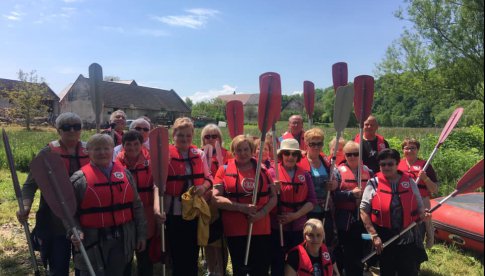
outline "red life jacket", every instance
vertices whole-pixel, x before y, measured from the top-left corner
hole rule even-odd
[[[384,137],[380,135],[376,134],[377,142],[377,151],[379,152],[385,149],[386,148],[385,141]],[[360,135],[358,134],[357,134],[354,140],[357,143],[359,143],[360,139]]]
[[[225,170],[224,181],[223,183],[225,192],[223,196],[234,202],[252,204],[253,187],[246,187],[245,183],[240,182],[237,168],[234,159],[229,159]],[[222,210],[222,218],[224,234],[227,236],[248,236],[248,222],[247,215],[241,212],[234,211]],[[256,206],[260,209],[269,201],[270,187],[270,179],[266,169],[262,168],[259,180]],[[253,235],[269,235],[271,231],[270,224],[270,218],[268,214],[263,218],[253,223]],[[257,160],[252,159],[254,166]]]
[[[309,161],[306,156],[304,156],[297,165],[297,166],[310,173],[311,173],[311,166]],[[328,174],[330,173],[329,170],[331,163],[330,161],[324,153],[320,153],[319,157],[320,161],[324,164],[324,166],[326,169]]]
[[[187,159],[185,159],[174,145],[170,145],[169,150],[170,160],[168,174],[166,189],[165,193],[172,196],[179,197],[189,188],[188,182],[190,179],[195,187],[203,184],[205,179],[204,170],[202,159],[200,154],[196,147],[192,145],[189,148],[189,154]],[[191,168],[192,174],[186,176],[186,161],[189,161]]]
[[[391,185],[380,171],[372,181],[377,180],[377,191],[371,202],[372,211],[371,212],[371,219],[373,223],[382,227],[390,229],[392,228],[391,221],[391,211],[390,209],[392,197],[392,190]],[[398,184],[398,189],[397,193],[400,198],[403,211],[403,222],[402,227],[405,228],[415,220],[417,219],[418,209],[417,202],[411,187],[409,175],[401,172],[402,174]]]
[[[358,187],[358,181],[351,170],[345,162],[338,167],[341,177],[341,184],[339,190],[344,191],[351,191],[357,187]],[[356,210],[358,206],[354,200],[350,201],[342,201],[338,200],[340,201],[335,201],[335,205],[337,209],[352,211]],[[368,180],[370,180],[370,174],[369,169],[364,165],[361,170],[361,190],[364,191],[366,185]]]
[[[413,165],[409,166],[408,165],[405,158],[402,158],[398,166],[398,170],[408,173],[415,181],[418,177],[419,173],[424,167],[426,163],[426,161],[421,159],[418,159]],[[425,183],[422,179],[417,185],[419,189],[420,193],[422,197],[430,197],[431,193],[429,192]]]
[[[211,164],[210,170],[213,177],[215,176],[217,171],[219,167],[220,166],[224,165],[227,161],[229,155],[227,150],[221,147],[221,151],[223,159],[223,162],[224,164],[219,164],[218,160],[217,159],[217,155],[214,153],[212,156]]]
[[[150,155],[148,150],[142,146],[141,153],[146,161],[143,163],[139,163],[132,169],[128,168],[125,159],[125,151],[126,150],[122,149],[118,156],[117,160],[126,168],[128,169],[136,181],[138,194],[143,204],[144,209],[147,222],[147,239],[153,236],[155,228],[153,204],[154,204],[154,186],[152,174],[151,170]]]
[[[61,144],[59,140],[54,140],[47,145],[50,147],[51,151],[59,154],[63,160],[67,171],[70,177],[74,172],[78,170],[83,166],[89,163],[89,157],[87,151],[86,142],[78,142],[75,155],[72,155],[67,152],[65,147]],[[76,162],[76,166],[73,166],[71,172],[71,162]]]
[[[134,199],[134,192],[129,182],[124,169],[121,164],[114,162],[110,177],[108,180],[101,170],[90,164],[85,165],[81,168],[86,178],[87,184],[83,199],[81,203],[79,212],[80,216],[79,220],[82,227],[95,228],[102,228],[122,225],[132,220],[133,218],[132,208]]]
[[[310,276],[314,275],[313,265],[307,251],[305,247],[305,242],[304,242],[291,249],[288,253],[293,251],[297,251],[299,255],[299,261],[298,270],[296,271],[297,275],[302,276],[306,275]],[[322,276],[329,276],[333,275],[333,267],[331,259],[330,254],[325,244],[326,243],[322,243],[320,250],[321,257],[320,258],[321,262]]]
[[[300,150],[306,150],[306,146],[304,140],[304,134],[303,130],[300,134],[299,146]],[[282,140],[289,139],[296,139],[291,133],[291,132],[286,131],[282,136]]]
[[[308,188],[305,177],[305,171],[296,165],[296,170],[293,178],[290,178],[285,168],[280,163],[278,164],[280,173],[281,189],[280,197],[281,211],[284,212],[296,212],[300,208],[307,202]]]

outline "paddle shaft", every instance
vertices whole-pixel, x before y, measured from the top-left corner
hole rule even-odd
[[[4,129],[2,131],[4,146],[6,152],[7,160],[10,171],[12,177],[12,181],[20,212],[20,213],[25,214],[25,209],[23,203],[23,199],[19,183],[17,174],[15,168],[13,156],[9,142],[8,137]],[[40,275],[40,273],[36,259],[31,239],[30,234],[29,226],[27,221],[23,221],[25,222],[21,222],[25,233],[26,239],[28,244],[29,252],[34,270],[35,275]]]
[[[333,171],[335,167],[336,163],[336,157],[339,146],[339,140],[341,136],[341,132],[337,130],[336,135],[336,140],[334,148],[333,155],[331,160],[331,164],[329,172],[329,181],[333,181],[334,177]],[[328,213],[328,208],[330,197],[330,191],[327,190],[327,192],[325,204],[324,213],[322,221],[323,225],[325,225],[326,215],[327,211]]]
[[[279,181],[279,168],[277,160],[277,145],[276,128],[275,124],[273,124],[272,129],[273,137],[272,141],[273,149],[273,156],[275,164],[274,166],[275,176],[277,181]],[[280,222],[279,224],[280,242],[280,246],[284,248],[284,241],[283,226]],[[280,194],[279,189],[277,194],[278,202],[278,207],[280,207]]]
[[[363,155],[363,127],[361,123],[359,130],[359,158],[358,163],[357,180],[358,186],[360,190],[362,187],[361,183],[362,175],[361,173],[363,165],[362,157]],[[360,212],[358,207],[357,210],[357,221],[360,220]]]

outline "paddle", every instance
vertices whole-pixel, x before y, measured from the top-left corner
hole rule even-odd
[[[102,115],[103,103],[103,92],[100,87],[103,79],[102,67],[96,63],[94,63],[89,66],[89,71],[90,89],[89,93],[95,116],[96,128],[96,132],[99,133],[100,131],[100,124]]]
[[[374,88],[374,78],[371,76],[365,75],[361,75],[354,78],[354,112],[358,122],[359,122],[359,158],[357,176],[358,186],[361,190],[361,178],[363,146],[363,131],[364,123],[371,113],[373,100]],[[358,208],[357,220],[360,217]]]
[[[441,145],[442,145],[456,125],[462,116],[464,109],[460,107],[454,111],[448,120],[441,133],[437,143],[434,148],[427,161],[422,169],[424,171],[426,171]],[[418,183],[419,183],[421,179],[421,175],[415,180],[417,184]]]
[[[10,170],[13,185],[18,204],[20,213],[24,214],[25,212],[21,190],[15,168],[14,160],[9,141],[8,137],[4,128],[2,128],[2,134],[3,142],[6,154],[8,166]],[[31,259],[32,264],[34,269],[34,272],[36,276],[40,275],[40,273],[36,259],[31,239],[30,234],[29,226],[27,221],[20,222],[24,229]]]
[[[264,145],[267,131],[271,128],[271,126],[279,117],[277,113],[280,111],[280,107],[270,103],[273,101],[273,97],[281,97],[281,82],[279,74],[270,72],[261,75],[259,79],[260,81],[260,91],[258,111],[258,127],[261,132],[261,140],[255,177],[255,182],[253,190],[252,203],[254,205],[256,204],[258,191],[259,180],[261,172],[262,154],[264,149]],[[247,267],[248,262],[250,245],[252,234],[253,223],[249,223],[247,244],[246,245],[244,264]]]
[[[77,207],[77,201],[75,196],[74,189],[71,183],[66,169],[64,163],[61,159],[60,155],[52,152],[41,152],[31,161],[30,170],[35,180],[41,190],[42,194],[48,205],[55,215],[67,223],[77,240],[82,241],[73,218]],[[95,276],[95,274],[82,242],[80,242],[79,248],[91,276]]]
[[[305,109],[308,115],[309,125],[310,129],[312,126],[313,118],[314,106],[315,96],[315,92],[314,83],[310,81],[304,81],[303,85],[304,87],[303,95],[304,97],[304,103]]]
[[[465,173],[459,181],[458,181],[456,189],[446,197],[444,198],[428,212],[431,213],[437,210],[445,202],[451,198],[459,194],[464,193],[471,192],[484,185],[484,160],[482,159]],[[398,234],[394,236],[387,241],[383,244],[383,248],[384,248],[400,237],[405,233],[411,229],[418,223],[412,222],[409,226],[404,229]],[[362,259],[361,262],[363,263],[365,262],[376,254],[376,251],[373,251]]]
[[[150,152],[152,172],[154,183],[159,188],[158,204],[161,215],[164,211],[164,195],[168,172],[169,154],[169,138],[168,129],[163,127],[157,127],[150,132],[149,135]],[[162,222],[161,233],[161,241],[162,259],[165,255],[165,224]],[[166,266],[165,261],[162,261],[162,275],[165,275],[166,271]],[[153,205],[157,204],[156,199]]]
[[[330,182],[334,179],[333,171],[335,167],[336,163],[336,157],[339,145],[339,140],[341,136],[343,131],[347,125],[351,114],[353,101],[354,97],[354,90],[352,85],[347,85],[345,86],[341,86],[337,88],[334,106],[334,111],[333,115],[334,127],[336,131],[336,141],[334,149],[334,153],[332,157],[330,169]],[[329,190],[327,192],[325,207],[325,215],[328,210],[328,205],[330,194]],[[325,225],[326,214],[323,218],[323,225]]]
[[[237,100],[233,100],[226,103],[226,114],[227,124],[229,131],[229,132],[231,139],[232,139],[237,136],[244,133],[244,117],[243,104],[241,101]]]
[[[347,85],[348,83],[348,68],[347,63],[343,62],[339,62],[332,65],[332,74],[334,91],[336,94],[338,87]]]

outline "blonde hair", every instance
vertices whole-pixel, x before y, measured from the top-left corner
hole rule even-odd
[[[315,229],[319,230],[323,233],[323,237],[325,240],[325,233],[323,225],[321,220],[312,218],[308,220],[307,220],[304,225],[303,228],[303,234],[304,236],[311,233],[311,231]]]
[[[189,128],[190,128],[192,132],[193,135],[194,131],[194,127],[193,123],[191,119],[187,117],[181,117],[176,119],[173,125],[173,136],[175,136],[178,130],[179,131],[180,129]]]
[[[350,152],[352,150],[359,149],[359,144],[354,141],[348,141],[343,148],[343,152],[346,153]]]
[[[323,141],[324,139],[324,132],[322,129],[318,128],[313,128],[309,130],[307,130],[304,134],[304,140],[307,141],[308,141],[313,138],[319,139]]]
[[[251,153],[254,154],[255,150],[255,145],[252,136],[248,135],[239,135],[235,137],[234,138],[231,143],[230,149],[233,155],[234,156],[235,156],[235,152],[236,150],[242,143],[247,142],[251,150]]]
[[[201,146],[204,146],[204,136],[209,132],[217,132],[218,135],[220,140],[221,146],[222,146],[223,139],[222,136],[222,132],[218,126],[214,124],[208,124],[202,129],[201,134]]]
[[[335,148],[336,138],[335,136],[329,143],[329,149],[332,150]],[[339,137],[339,145],[340,145],[344,146],[346,142],[344,138],[343,137]]]
[[[97,146],[107,144],[113,148],[114,148],[114,142],[112,138],[112,137],[106,134],[102,134],[98,133],[100,134],[95,134],[89,138],[89,139],[87,142],[87,147],[88,151],[93,148]]]

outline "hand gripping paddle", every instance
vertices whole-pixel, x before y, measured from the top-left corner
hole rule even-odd
[[[305,109],[308,115],[309,125],[311,129],[312,126],[313,118],[314,106],[315,96],[315,92],[314,83],[310,81],[304,81],[303,86],[304,88],[303,92]]]

